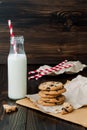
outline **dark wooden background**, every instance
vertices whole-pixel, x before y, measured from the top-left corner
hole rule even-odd
[[[87,55],[87,0],[66,0],[68,1],[62,0],[33,0],[1,0],[0,3],[0,63],[2,64],[6,64],[7,60],[7,56],[9,51],[9,33],[8,22],[7,24],[8,19],[11,19],[12,21],[13,26],[15,35],[24,35],[25,41],[25,49],[28,59],[28,64],[44,64],[57,63],[65,59],[72,60],[80,60],[83,62],[87,63],[87,59],[86,61]]]
[[[7,57],[9,52],[10,38],[8,24],[8,19],[11,19],[12,21],[13,26],[15,35],[23,35],[25,39],[25,51],[27,55],[28,63],[28,71],[36,68],[43,64],[56,64],[66,59],[69,60],[79,60],[83,63],[87,64],[87,0],[42,0],[1,0],[0,3],[0,79],[1,79],[0,83],[0,87],[4,86],[5,87],[7,88]],[[28,81],[31,87],[33,81]]]

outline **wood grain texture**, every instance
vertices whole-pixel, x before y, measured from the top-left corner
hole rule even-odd
[[[0,120],[0,129],[3,130],[3,129],[6,130],[13,130],[11,129],[16,130],[26,130],[26,124],[25,126],[26,122],[26,113],[27,109],[19,106],[18,108],[19,112],[11,113],[13,114],[4,115],[3,119],[2,120],[1,122]]]
[[[45,1],[39,0],[32,0],[34,1],[28,0],[1,0],[0,3],[0,55],[0,64],[6,64],[7,62],[7,58],[9,51],[9,43],[10,45],[9,39],[10,41],[9,34],[9,30],[7,22],[8,19],[11,19],[13,24],[14,30],[15,35],[24,35],[25,41],[25,49],[27,56],[28,60],[28,64],[55,64],[65,59],[71,60],[80,60],[85,63],[87,63],[87,60],[85,60],[87,57],[87,50],[86,52],[87,46],[87,1],[85,0],[76,0],[78,1],[73,0],[69,1],[69,0],[66,1],[62,0],[56,1],[58,0],[43,0]]]
[[[73,125],[73,124],[66,121],[63,121],[62,119],[62,123],[60,119],[52,117],[49,115],[49,116],[40,112],[30,109],[28,110],[28,114],[27,123],[28,121],[27,125],[27,129],[25,130],[30,130],[28,129],[33,130],[38,130],[36,129],[41,130],[85,130],[87,129],[83,127],[78,125],[74,124],[74,128]],[[30,121],[30,127],[28,124]]]

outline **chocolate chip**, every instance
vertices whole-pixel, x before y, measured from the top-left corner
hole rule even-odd
[[[50,87],[53,87],[55,85],[51,84]]]
[[[59,100],[59,97],[56,97],[57,100]]]
[[[55,102],[55,105],[59,105],[59,103],[57,102]]]
[[[61,109],[68,113],[69,111],[65,108],[63,108]]]
[[[51,89],[48,87],[45,89],[48,91]]]
[[[47,103],[49,102],[45,101],[43,102]]]

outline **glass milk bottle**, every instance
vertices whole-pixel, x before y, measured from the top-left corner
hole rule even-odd
[[[24,98],[27,93],[27,60],[26,55],[24,49],[24,40],[23,36],[19,36],[21,37],[14,37],[14,39],[11,38],[10,43],[10,52],[8,56],[8,97],[11,99],[19,99]],[[14,49],[14,45],[12,44],[15,44],[15,46],[16,47]],[[15,53],[15,49],[16,48],[16,51]]]

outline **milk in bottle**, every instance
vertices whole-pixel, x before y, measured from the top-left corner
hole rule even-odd
[[[12,99],[17,99],[24,98],[27,93],[27,60],[26,55],[24,51],[24,40],[23,36],[19,36],[21,37],[14,37],[14,39],[11,39],[10,50],[10,52],[8,56],[8,97]],[[14,49],[14,45],[15,43],[15,49]],[[13,43],[14,41],[14,44]],[[16,49],[16,52],[15,50]]]

